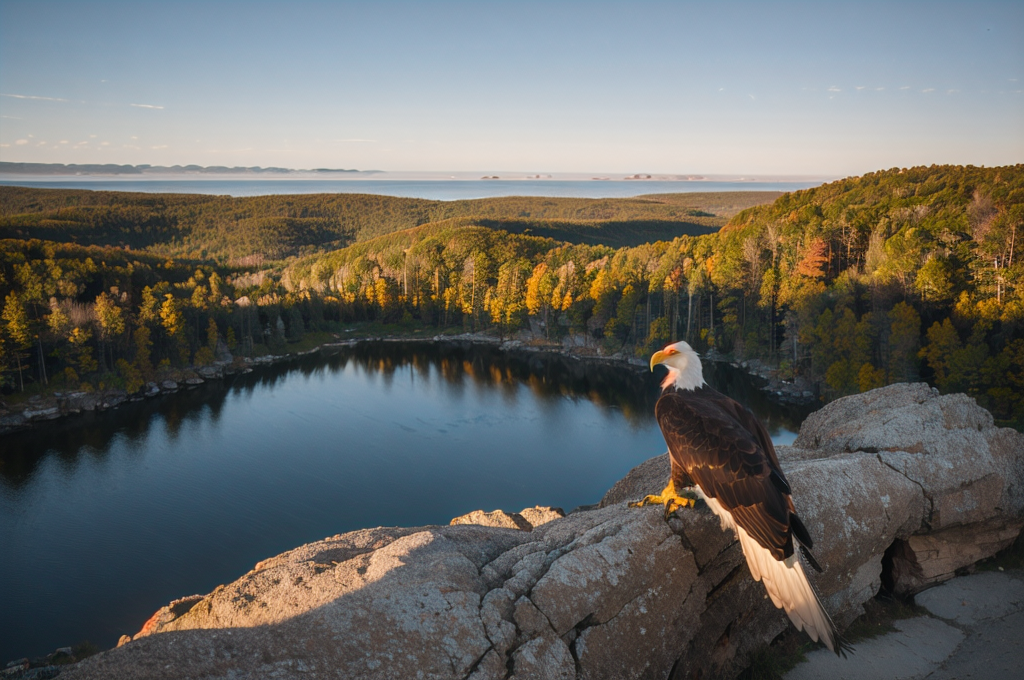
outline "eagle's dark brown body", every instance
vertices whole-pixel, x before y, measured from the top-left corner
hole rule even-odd
[[[790,496],[791,491],[767,431],[747,408],[704,384],[695,390],[668,389],[658,401],[655,412],[669,448],[673,480],[677,489],[698,485],[705,496],[714,498],[731,513],[737,525],[742,527],[778,560],[783,560],[794,553],[793,531],[805,547],[812,548],[812,541],[796,514]]]
[[[735,530],[754,579],[763,583],[774,604],[784,609],[798,629],[806,630],[812,639],[820,640],[839,655],[848,649],[807,579],[800,558],[801,552],[813,568],[822,571],[808,549],[812,547],[811,537],[796,513],[789,485],[767,431],[748,409],[703,383],[691,388],[678,386],[679,373],[669,375],[664,393],[657,402],[655,413],[669,450],[674,491],[696,486],[710,507],[720,518],[723,528]],[[692,354],[688,345],[680,342],[677,346]]]

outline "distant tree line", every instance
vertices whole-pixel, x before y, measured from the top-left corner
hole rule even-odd
[[[689,200],[661,197],[626,199],[589,199],[514,197],[453,201],[441,201],[360,194],[322,194],[246,197],[140,193],[0,187],[0,238],[35,239],[147,250],[167,256],[228,264],[255,257],[270,261],[327,251],[414,226],[457,218],[508,222],[509,231],[541,230],[546,235],[568,241],[601,242],[628,245],[689,234],[715,233],[727,220],[698,209],[691,203],[707,194],[692,195]],[[737,192],[733,200],[714,200],[726,215],[763,200],[761,192]]]
[[[609,352],[624,351],[645,355],[668,342],[685,338],[700,351],[712,349],[738,359],[757,358],[778,366],[783,376],[808,380],[828,399],[899,381],[927,379],[944,391],[966,391],[1005,422],[1024,423],[1024,269],[1019,233],[1024,222],[1024,166],[989,168],[937,166],[883,171],[781,196],[772,203],[739,211],[720,232],[623,247],[545,238],[527,230],[496,228],[535,216],[454,216],[273,265],[254,260],[229,266],[207,259],[173,259],[133,250],[21,239],[0,241],[4,374],[9,390],[29,381],[64,380],[68,385],[139,384],[163,367],[208,363],[220,341],[243,353],[279,350],[309,331],[338,330],[354,322],[391,323],[394,330],[427,326],[513,334],[531,325],[553,342],[577,335]]]

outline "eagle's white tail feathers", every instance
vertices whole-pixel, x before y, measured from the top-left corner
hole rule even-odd
[[[807,578],[798,555],[798,550],[784,561],[777,560],[742,528],[735,524],[731,514],[723,508],[717,500],[706,496],[695,486],[697,492],[720,519],[723,530],[732,529],[737,535],[751,574],[755,581],[761,581],[776,608],[784,609],[796,628],[806,632],[813,641],[820,640],[834,653],[839,643],[836,629]]]

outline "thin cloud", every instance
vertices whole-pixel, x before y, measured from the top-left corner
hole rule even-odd
[[[157,150],[169,148],[169,145],[157,145],[155,146],[149,147],[154,150]]]
[[[920,91],[923,93],[930,93],[935,91],[935,88],[926,88]]]
[[[55,102],[68,102],[69,100],[61,98],[57,98],[41,96],[27,95],[8,93],[0,93],[0,96],[19,99],[30,100],[52,101]]]
[[[867,87],[862,85],[863,86],[856,86],[855,89],[859,91],[863,90]]]
[[[336,143],[376,143],[377,140],[372,139],[356,138],[346,138],[342,139],[331,140]]]
[[[754,94],[748,94],[748,96],[752,101],[756,101],[756,98]]]
[[[909,85],[905,85],[898,88],[901,90],[909,90],[910,88],[910,86]]]
[[[29,143],[27,139],[19,139],[14,143],[17,145],[26,145]]]
[[[141,104],[131,103],[130,106],[133,107],[147,109],[163,110],[165,107],[161,105]]]
[[[23,120],[23,118],[13,116],[5,115],[0,115],[0,118],[4,119],[17,120]]]
[[[832,85],[827,91],[830,92],[841,92],[842,90],[836,86]]]

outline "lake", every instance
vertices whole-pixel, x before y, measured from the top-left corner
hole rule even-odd
[[[200,178],[178,179],[137,179],[106,177],[56,177],[44,180],[37,176],[0,175],[0,184],[29,187],[160,193],[182,193],[243,196],[324,193],[360,193],[437,200],[453,200],[511,196],[529,196],[591,198],[623,198],[646,194],[733,191],[795,191],[821,185],[812,181],[702,181],[613,180],[605,181],[583,180],[455,180],[363,179],[210,179]]]
[[[489,345],[368,342],[315,354],[174,394],[125,405],[114,411],[74,416],[0,439],[0,663],[88,640],[106,649],[122,634],[134,634],[154,611],[170,601],[235,580],[261,560],[311,541],[366,526],[441,524],[476,509],[516,511],[535,504],[571,509],[595,502],[633,466],[666,450],[652,412],[660,377],[628,366],[576,361],[556,354],[505,352]],[[744,373],[720,363],[707,366],[707,381],[751,406],[769,427],[778,443],[789,443],[805,413],[772,404]]]

